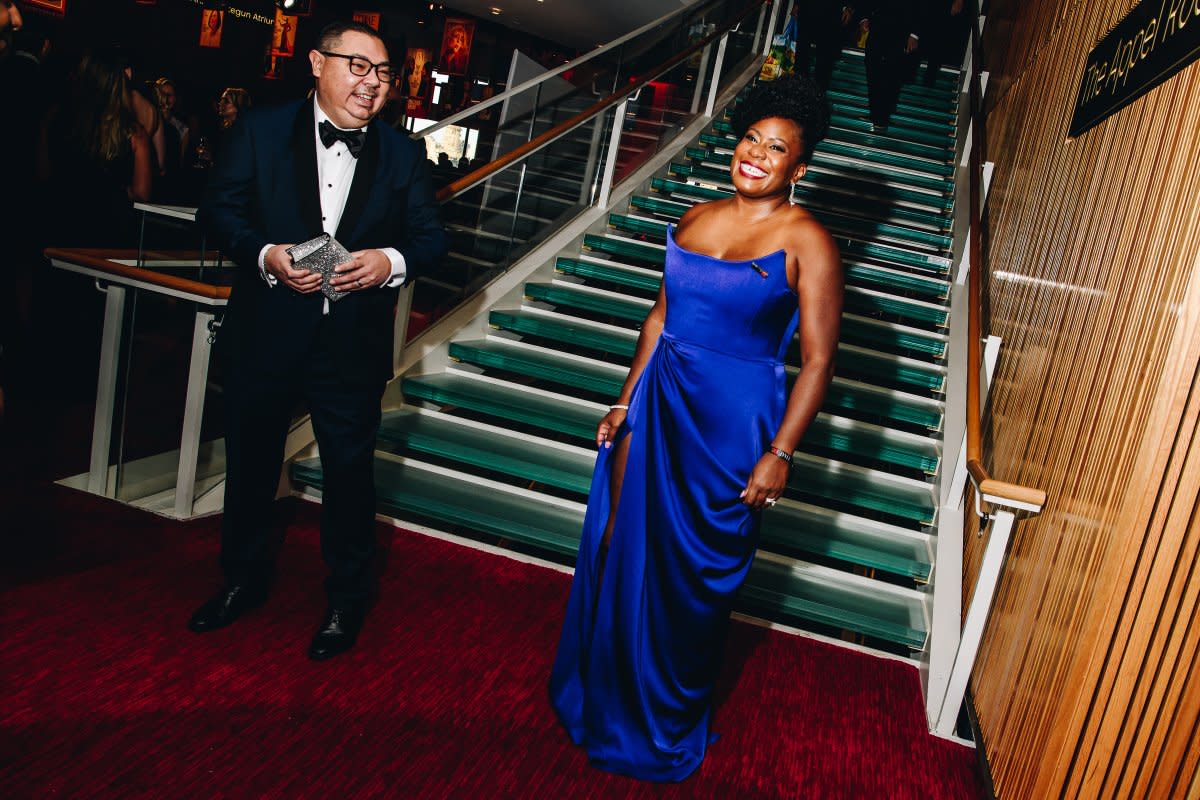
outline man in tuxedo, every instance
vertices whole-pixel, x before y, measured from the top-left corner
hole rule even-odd
[[[903,84],[911,77],[916,65],[916,54],[927,13],[928,0],[861,0],[858,4],[861,16],[860,29],[868,33],[865,55],[865,61],[871,122],[876,133],[885,131],[896,108]]]
[[[326,27],[309,56],[316,84],[312,99],[251,111],[234,124],[206,189],[198,219],[240,269],[219,335],[228,357],[225,386],[227,468],[221,554],[225,587],[193,614],[188,627],[200,633],[223,628],[266,600],[273,577],[271,514],[293,405],[298,396],[307,400],[324,473],[321,531],[322,552],[328,568],[328,608],[309,649],[310,658],[321,661],[353,647],[372,595],[372,562],[376,547],[373,461],[383,388],[392,377],[393,324],[399,286],[434,267],[447,249],[422,147],[375,119],[394,76],[385,44],[374,30],[359,23],[339,22]],[[335,302],[325,299],[320,274],[295,267],[286,249],[323,233],[332,234],[351,251],[352,260],[339,266],[331,284],[345,295]]]
[[[815,61],[813,77],[823,91],[828,91],[835,65],[846,39],[846,28],[855,13],[853,7],[838,0],[803,0],[796,6],[797,32],[796,74],[809,74],[809,65]]]

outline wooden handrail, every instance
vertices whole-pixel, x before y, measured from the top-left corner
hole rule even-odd
[[[158,270],[119,263],[118,259],[136,261],[139,254],[137,250],[119,250],[88,248],[67,248],[52,247],[44,249],[45,258],[68,262],[106,273],[214,300],[228,300],[232,287],[188,279]],[[182,260],[194,255],[198,258],[199,253],[170,253],[171,260]]]
[[[1046,503],[1046,493],[1042,490],[996,480],[991,477],[982,460],[980,383],[982,359],[982,277],[983,265],[982,230],[983,148],[986,137],[986,117],[984,110],[982,83],[982,58],[978,15],[971,22],[972,74],[970,78],[970,100],[972,131],[969,158],[969,215],[970,233],[969,240],[967,390],[966,415],[966,467],[978,491],[990,497],[1040,507]]]
[[[648,71],[640,78],[632,80],[625,86],[506,154],[438,190],[436,196],[439,202],[444,202],[483,181],[500,171],[534,153],[592,117],[619,103],[627,97],[675,66],[729,32],[760,6],[773,4],[773,0],[751,0],[746,7],[721,29],[707,36]]]

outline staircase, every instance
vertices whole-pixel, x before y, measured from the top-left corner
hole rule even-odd
[[[796,454],[785,499],[764,514],[761,545],[738,605],[746,613],[845,638],[888,652],[910,655],[927,647],[943,440],[957,71],[942,70],[933,86],[908,85],[886,136],[871,133],[861,52],[845,52],[829,94],[833,111],[830,136],[819,148],[794,198],[820,218],[838,241],[846,271],[846,300],[835,376],[824,405]],[[470,325],[448,345],[448,359],[429,359],[401,378],[405,407],[384,414],[376,464],[380,507],[384,513],[570,563],[576,551],[594,457],[594,426],[620,389],[635,347],[638,329],[660,285],[666,228],[696,202],[724,197],[732,191],[727,170],[734,142],[727,116],[721,117],[624,207],[610,211],[607,227],[584,234],[576,251],[561,254],[523,286],[523,296],[488,310],[486,333],[472,337]],[[320,490],[320,462],[310,459],[292,464],[293,484]],[[787,358],[791,375],[797,371],[798,343]]]

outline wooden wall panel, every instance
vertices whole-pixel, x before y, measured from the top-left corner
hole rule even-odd
[[[1003,338],[1002,356],[985,425],[985,460],[997,478],[1047,489],[1051,501],[1041,517],[1019,523],[972,683],[982,731],[998,795],[1003,798],[1182,797],[1192,787],[1200,746],[1197,737],[1200,572],[1193,568],[1199,547],[1200,445],[1195,440],[1200,401],[1200,262],[1200,64],[1192,66],[1074,141],[1065,137],[1087,52],[1136,3],[1129,0],[991,2],[985,46],[990,79],[988,157],[997,164],[988,210],[990,275],[985,330]],[[977,571],[983,540],[969,534],[964,559],[970,583]]]

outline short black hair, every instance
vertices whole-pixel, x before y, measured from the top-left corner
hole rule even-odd
[[[328,50],[348,32],[358,32],[379,40],[387,48],[387,43],[378,31],[367,25],[353,20],[341,20],[330,23],[322,29],[318,37],[316,48],[319,51]]]
[[[800,162],[808,164],[817,145],[827,135],[830,115],[828,103],[824,93],[815,82],[805,76],[778,78],[758,83],[734,109],[732,123],[735,135],[740,139],[758,121],[773,117],[790,119],[800,127],[803,150]]]

